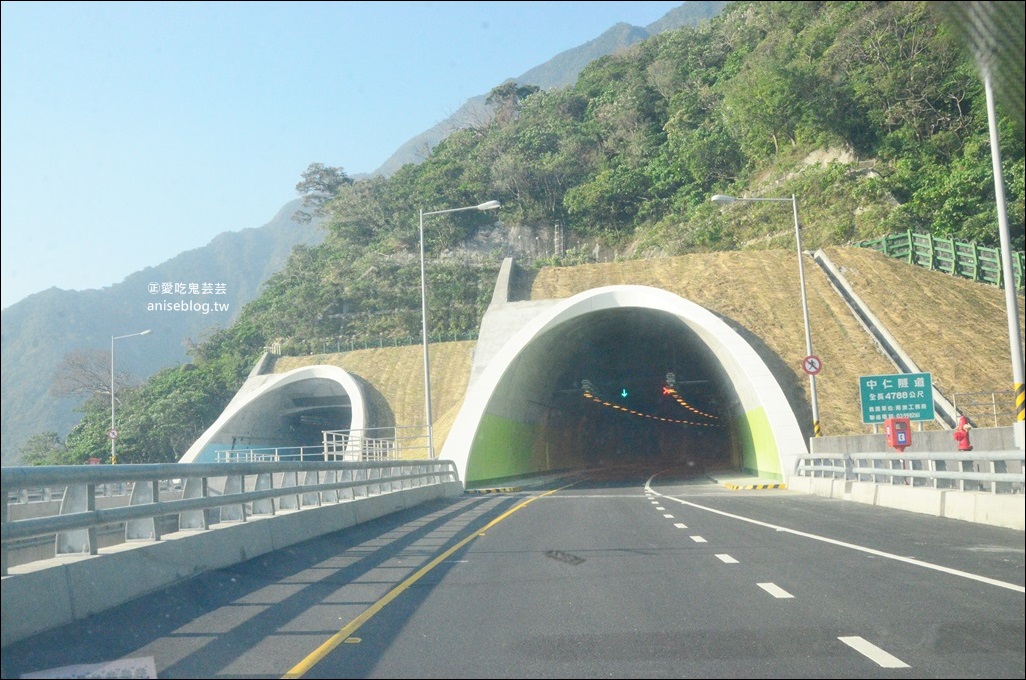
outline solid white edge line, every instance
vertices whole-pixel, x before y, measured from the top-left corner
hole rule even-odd
[[[671,496],[652,490],[650,484],[655,475],[645,482],[645,489],[666,499],[675,501],[681,504],[779,531],[788,533],[886,558],[969,579],[1021,593],[1026,593],[1026,587],[938,565],[877,550],[779,526],[711,508]]]

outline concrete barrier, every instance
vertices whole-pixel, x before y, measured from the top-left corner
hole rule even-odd
[[[161,541],[132,541],[107,548],[97,555],[68,555],[9,568],[10,574],[2,579],[2,625],[0,629],[0,646],[5,646],[41,632],[79,620],[208,571],[226,567],[439,498],[462,495],[464,486],[459,482],[446,482],[333,504],[279,512],[272,516],[250,516],[246,522],[215,524],[207,531],[183,531],[165,535]]]
[[[967,491],[881,484],[816,477],[804,477],[794,476],[787,483],[788,489],[814,495],[983,524],[1014,529],[1022,531],[1026,530],[1026,494],[998,494],[980,491]]]

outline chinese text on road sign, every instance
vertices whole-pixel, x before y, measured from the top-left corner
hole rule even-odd
[[[898,417],[906,417],[913,421],[934,420],[934,406],[931,373],[911,373],[907,374],[860,376],[859,383],[863,424],[883,423],[887,418]]]

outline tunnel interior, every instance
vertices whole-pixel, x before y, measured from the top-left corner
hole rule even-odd
[[[713,352],[687,324],[670,313],[644,308],[620,307],[580,315],[533,339],[500,381],[486,409],[486,425],[480,433],[467,477],[499,477],[512,472],[511,463],[526,472],[651,464],[690,465],[699,470],[737,465],[739,457],[732,434],[731,422],[739,401]]]

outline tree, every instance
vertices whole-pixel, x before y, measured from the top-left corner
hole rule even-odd
[[[65,442],[56,432],[50,431],[31,436],[21,447],[22,459],[23,464],[35,466],[53,465],[81,464],[87,462],[70,451]]]
[[[292,217],[293,221],[301,223],[309,223],[313,218],[321,215],[321,210],[326,203],[336,196],[340,188],[354,182],[341,167],[330,167],[320,163],[311,163],[302,175],[302,180],[296,186],[297,192],[303,196],[302,205],[304,209],[296,212]],[[307,211],[312,208],[312,212]]]
[[[522,86],[513,81],[509,81],[492,90],[486,100],[486,104],[494,110],[494,121],[501,126],[513,121],[519,112],[521,104],[527,97],[539,91],[539,86]]]
[[[50,389],[53,395],[59,397],[87,397],[96,394],[110,395],[111,385],[111,361],[110,352],[106,350],[75,350],[65,353],[55,369]],[[117,372],[114,377],[114,386],[117,391],[134,383],[133,377],[128,372]]]
[[[770,146],[773,153],[778,153],[782,142],[796,143],[795,130],[806,109],[799,78],[783,65],[762,61],[746,69],[726,85],[721,108],[723,119],[748,155],[758,157],[769,156]]]

